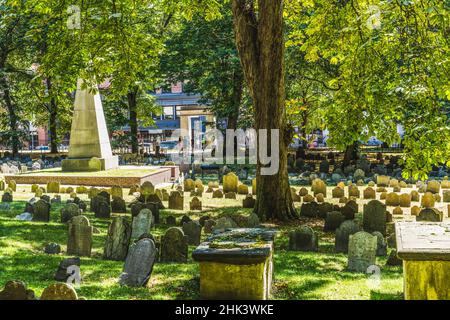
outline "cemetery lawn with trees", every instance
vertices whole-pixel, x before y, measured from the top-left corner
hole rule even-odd
[[[323,232],[323,220],[302,218],[296,221],[277,226],[279,233],[275,242],[273,299],[322,299],[333,300],[352,299],[393,300],[402,299],[402,288],[403,284],[401,267],[384,266],[387,257],[377,257],[378,264],[383,265],[381,287],[371,288],[367,275],[347,271],[347,255],[334,253],[334,234]],[[198,264],[192,260],[191,255],[196,246],[189,246],[188,264],[168,263],[155,263],[148,287],[134,288],[118,285],[117,278],[123,268],[123,261],[103,260],[103,252],[109,220],[95,218],[91,211],[86,213],[92,225],[101,233],[93,234],[93,252],[91,258],[81,257],[82,285],[77,290],[78,295],[89,299],[117,299],[121,300],[146,299],[199,299],[199,275]],[[23,200],[14,201],[9,212],[0,211],[0,283],[5,283],[11,279],[20,279],[39,295],[43,289],[54,282],[53,277],[62,259],[71,257],[64,254],[56,255],[49,255],[43,252],[43,247],[50,242],[60,243],[64,253],[67,239],[67,225],[60,223],[60,210],[64,205],[52,205],[50,223],[19,221],[13,218],[23,212],[27,197],[24,192]],[[301,225],[310,226],[320,235],[319,252],[300,252],[288,251],[288,232]],[[203,203],[209,208],[202,211],[202,216],[209,215],[213,218],[224,216],[248,216],[252,209],[243,209],[239,200],[227,199],[210,199]],[[165,209],[160,211],[162,222],[168,214],[174,216],[179,220],[186,212]],[[169,226],[161,224],[150,230],[155,237],[162,236]],[[199,212],[193,211],[187,214],[193,219],[200,217]],[[87,200],[87,195],[79,195],[81,199]],[[64,201],[70,195],[62,195]],[[267,227],[276,227],[269,223]]]

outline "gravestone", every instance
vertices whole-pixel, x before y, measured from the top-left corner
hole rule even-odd
[[[399,206],[405,208],[409,208],[411,204],[411,195],[409,194],[401,194],[399,197]]]
[[[387,244],[385,240],[383,235],[379,232],[373,232],[372,235],[377,237],[377,243],[376,256],[386,256],[387,254]]]
[[[216,224],[216,222],[214,220],[210,219],[208,220],[206,220],[203,228],[203,232],[206,234],[208,234],[212,233],[213,229]]]
[[[222,217],[217,220],[213,230],[216,231],[222,232],[226,230],[227,229],[237,228],[238,227],[235,221],[229,217],[225,216],[226,217]]]
[[[75,290],[71,285],[64,283],[54,283],[44,289],[40,298],[40,300],[78,300],[78,298],[77,294]]]
[[[435,198],[433,194],[429,192],[426,192],[422,197],[421,203],[422,207],[427,208],[433,208],[435,205]]]
[[[150,278],[157,255],[157,250],[154,241],[148,238],[144,238],[131,245],[127,256],[125,262],[122,274],[120,275],[119,280],[120,285],[132,287],[141,287],[147,285]]]
[[[434,194],[438,194],[440,191],[441,186],[439,182],[435,180],[428,182],[427,187],[427,192],[430,192]]]
[[[312,190],[315,196],[320,193],[326,196],[327,192],[326,191],[326,186],[325,182],[320,179],[314,179],[312,182]]]
[[[7,192],[5,191],[2,196],[2,197],[1,201],[5,203],[9,203],[13,202],[13,198],[12,193]]]
[[[419,202],[420,200],[420,195],[416,190],[412,190],[410,194],[411,196],[411,201],[415,202]]]
[[[130,241],[132,229],[130,223],[125,217],[115,216],[109,226],[104,249],[104,259],[109,260],[122,261],[126,258]]]
[[[8,185],[8,188],[12,190],[14,192],[18,191],[17,190],[17,185],[15,180],[10,180],[7,185]]]
[[[198,246],[200,243],[201,231],[202,227],[196,222],[195,221],[191,221],[183,224],[182,229],[184,233],[187,238],[188,245],[193,245]]]
[[[152,220],[153,218],[151,210],[147,209],[142,209],[139,214],[135,217],[133,218],[132,227],[132,233],[131,237],[134,239],[138,239],[141,235],[146,234],[148,233],[152,226]]]
[[[304,217],[313,218],[317,217],[319,212],[319,207],[318,203],[314,202],[310,202],[308,203],[303,203],[300,210],[300,215]]]
[[[188,192],[196,190],[195,189],[195,184],[194,180],[190,179],[185,179],[184,182],[183,186],[184,188],[184,192]]]
[[[247,195],[245,198],[244,200],[243,198],[243,208],[254,208],[256,201],[251,194]]]
[[[198,197],[193,197],[191,201],[190,202],[190,210],[192,211],[197,210],[202,211],[202,203],[199,199]]]
[[[348,185],[348,190],[349,198],[351,197],[360,198],[360,192],[357,186],[351,185],[349,187]]]
[[[374,189],[370,187],[369,187],[364,190],[363,195],[364,199],[376,199],[376,193]]]
[[[72,218],[72,219],[69,223],[68,235],[67,250],[67,254],[70,255],[84,256],[91,257],[93,228],[90,223],[87,217],[80,215]]]
[[[15,281],[9,281],[5,284],[4,288],[0,293],[0,301],[7,300],[7,301],[20,300],[24,301],[27,300],[36,300],[35,294],[33,290],[27,288],[26,284],[21,281],[13,280]]]
[[[257,214],[255,213],[251,213],[247,220],[246,227],[249,228],[255,228],[259,226],[260,226],[260,220]]]
[[[335,187],[332,191],[332,198],[334,198],[339,199],[345,196],[345,192],[344,189],[343,189],[339,187]]]
[[[363,230],[369,233],[372,233],[376,231],[381,233],[382,235],[386,235],[386,224],[387,220],[386,215],[386,205],[377,200],[371,200],[368,204],[364,205],[363,214]]]
[[[48,243],[44,248],[44,253],[52,255],[55,254],[60,254],[61,252],[61,248],[59,244],[55,243]]]
[[[248,195],[249,191],[249,190],[248,186],[244,184],[240,184],[238,187],[238,194],[243,195]]]
[[[61,223],[65,223],[69,222],[72,218],[76,216],[81,215],[81,212],[78,205],[74,203],[68,203],[61,209],[60,214],[61,212]]]
[[[81,265],[81,261],[79,257],[74,257],[76,258],[70,258],[62,260],[59,265],[54,277],[55,280],[58,281],[66,282],[68,278],[72,275],[73,275],[74,271],[70,271],[71,266],[72,267],[78,267],[78,270],[79,269]]]
[[[224,197],[222,196],[224,196],[222,191],[219,189],[217,190],[215,190],[212,195],[213,200],[215,198],[220,198],[220,199]]]
[[[231,172],[226,175],[223,176],[223,192],[226,193],[231,192],[235,192],[235,194],[238,190],[238,186],[239,180],[237,176],[233,173]]]
[[[184,210],[184,197],[180,192],[176,191],[172,191],[170,194],[169,199],[169,209],[176,210]]]
[[[386,201],[385,199],[386,206],[399,206],[400,202],[399,197],[400,196],[396,193],[393,192],[386,195]]]
[[[390,180],[389,176],[379,175],[377,177],[377,186],[380,187],[388,187],[390,182]]]
[[[234,192],[229,192],[225,193],[225,199],[236,199],[236,193]]]
[[[362,231],[355,234],[349,236],[349,240],[348,259],[348,270],[356,272],[366,273],[368,268],[376,263],[377,237],[372,235],[369,233]]]
[[[324,231],[326,232],[335,231],[341,224],[341,223],[345,221],[345,217],[343,216],[341,212],[334,211],[332,212],[328,212],[325,219]]]
[[[348,253],[349,237],[354,234],[360,231],[360,228],[358,224],[351,220],[347,220],[342,223],[336,230],[335,237],[335,252],[338,253]]]
[[[112,188],[111,186],[110,193],[111,196],[114,200],[114,197],[123,198],[123,189],[119,186],[113,186]]]
[[[114,196],[112,201],[111,202],[111,211],[115,213],[127,213],[126,204],[124,199],[120,197]]]
[[[318,250],[318,237],[312,228],[306,226],[302,226],[296,230],[294,230],[289,233],[289,251],[303,251],[310,252],[308,251],[317,252]]]
[[[165,262],[186,263],[188,255],[188,245],[187,238],[181,229],[176,227],[173,227],[168,229],[162,237],[161,242],[161,256],[160,258],[161,262]]]
[[[439,222],[442,222],[443,220],[443,213],[438,210],[434,208],[426,208],[422,210],[421,210],[419,214],[416,218],[416,221]]]
[[[50,220],[50,211],[51,207],[49,203],[43,200],[39,200],[33,204],[33,221],[49,222]]]

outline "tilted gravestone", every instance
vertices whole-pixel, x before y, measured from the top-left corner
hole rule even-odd
[[[348,262],[348,270],[358,272],[366,273],[368,268],[376,263],[377,237],[372,235],[369,233],[362,231],[355,234],[350,235],[349,239]]]
[[[336,230],[335,235],[335,252],[338,253],[346,253],[348,252],[348,248],[349,240],[350,235],[354,234],[360,231],[360,228],[358,224],[351,220],[347,220],[342,223]]]
[[[91,257],[93,228],[90,223],[87,217],[81,215],[79,216],[75,216],[69,223],[68,235],[67,250],[68,255],[84,256]]]
[[[183,224],[182,229],[187,238],[188,245],[193,245],[197,246],[200,244],[201,232],[202,228],[198,223],[194,221],[189,221],[191,222],[185,223]]]
[[[168,229],[164,235],[161,240],[161,254],[160,258],[161,262],[167,262],[186,263],[188,255],[188,245],[187,238],[181,229],[176,227],[173,227]]]
[[[132,233],[131,237],[134,239],[138,238],[142,235],[148,233],[152,226],[152,220],[153,218],[151,210],[147,209],[142,209],[140,213],[137,216],[133,218],[132,227]]]
[[[50,211],[51,207],[49,203],[43,200],[39,200],[33,204],[33,221],[49,222],[50,220]]]
[[[131,245],[127,256],[125,262],[122,274],[120,275],[119,280],[120,285],[132,287],[140,287],[145,286],[150,278],[157,255],[157,250],[154,241],[148,238],[144,238]]]
[[[132,228],[128,220],[124,217],[120,216],[115,216],[109,226],[104,249],[104,259],[110,260],[121,261],[125,260],[127,254],[130,241]]]
[[[290,232],[289,235],[289,250],[292,251],[306,251],[306,252],[310,251],[317,252],[318,250],[318,237],[312,228],[303,226],[298,229]]]
[[[386,235],[386,224],[387,220],[386,215],[386,205],[377,200],[371,200],[368,204],[364,205],[363,216],[363,228],[365,232],[371,233],[377,231],[381,233],[382,235]]]

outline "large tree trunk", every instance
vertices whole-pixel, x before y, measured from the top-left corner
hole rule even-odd
[[[241,104],[242,100],[243,90],[243,86],[244,80],[242,72],[238,70],[234,72],[233,83],[232,107],[232,110],[228,117],[228,121],[227,128],[235,130],[237,129],[240,109]]]
[[[259,218],[273,220],[288,220],[298,216],[293,204],[288,178],[287,163],[287,148],[292,138],[292,131],[287,129],[285,113],[284,62],[283,17],[283,0],[258,0],[258,16],[255,11],[255,4],[253,0],[233,0],[232,5],[237,46],[240,56],[246,80],[252,97],[255,113],[255,123],[256,129],[279,129],[279,171],[274,175],[261,175],[262,165],[258,156],[257,173],[257,196],[255,211]],[[270,147],[270,141],[263,141],[258,144],[265,143]]]
[[[138,132],[137,109],[137,95],[136,91],[132,92],[129,92],[127,96],[128,100],[129,114],[129,121],[130,133],[131,141],[132,153],[137,154],[139,153]]]
[[[348,146],[347,147],[344,154],[344,160],[343,158],[342,168],[344,168],[348,166],[353,162],[357,160],[358,150],[359,146],[358,142],[354,142],[354,143]]]
[[[3,100],[5,105],[7,109],[9,121],[8,121],[10,132],[10,143],[12,150],[13,157],[18,154],[20,146],[20,142],[18,134],[18,118],[13,103],[6,76],[2,76],[0,79],[0,88],[3,94]],[[0,66],[0,71],[4,67]]]
[[[58,153],[58,145],[57,126],[58,110],[56,101],[54,97],[52,97],[50,101],[49,108],[49,122],[50,144],[50,151],[53,155],[54,154]],[[50,95],[51,95],[52,86],[52,82],[50,78],[46,78],[46,84],[49,96]]]

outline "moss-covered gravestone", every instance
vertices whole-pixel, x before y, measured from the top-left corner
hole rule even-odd
[[[183,210],[184,208],[184,197],[180,192],[176,191],[172,191],[170,194],[169,199],[169,209],[178,210]]]
[[[348,270],[356,272],[366,273],[368,268],[376,263],[377,241],[377,237],[372,235],[369,233],[363,231],[349,236],[348,263]]]
[[[411,222],[396,222],[397,252],[399,258],[403,260],[404,282],[404,295],[406,300],[450,300],[450,226],[449,222],[443,223]]]
[[[224,176],[223,177],[223,191],[224,193],[231,192],[235,192],[235,194],[238,190],[238,186],[239,180],[237,176],[233,173],[231,172]]]
[[[115,216],[109,226],[104,249],[104,259],[111,260],[122,261],[126,258],[130,241],[131,235],[131,226],[128,220],[124,217],[120,216]]]
[[[272,283],[273,263],[273,240],[275,232],[264,229],[236,229],[220,234],[211,236],[206,242],[201,244],[192,254],[193,259],[200,264],[200,295],[202,299],[259,300],[264,300],[270,297]]]
[[[68,255],[84,256],[91,257],[93,228],[90,223],[87,217],[80,215],[74,217],[69,223],[68,235],[67,250]]]
[[[149,238],[143,238],[131,246],[127,255],[122,274],[120,275],[119,282],[122,285],[133,287],[138,287],[145,286],[150,278],[157,255],[157,250],[154,241]]]
[[[162,237],[161,242],[161,253],[160,258],[161,262],[167,262],[186,263],[188,255],[188,245],[187,238],[181,229],[176,227],[173,227],[168,229]]]
[[[42,200],[39,200],[33,204],[33,221],[48,222],[50,221],[50,211],[51,205],[47,202],[41,199]]]

